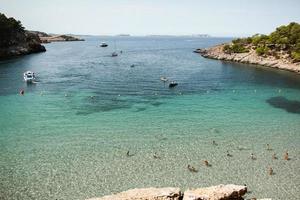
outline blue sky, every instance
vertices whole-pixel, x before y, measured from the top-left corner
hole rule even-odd
[[[268,33],[274,30],[277,26],[291,22],[291,21],[300,22],[300,0],[0,0],[0,11],[8,16],[12,16],[22,21],[23,25],[28,29],[42,31],[50,33],[67,33],[82,34],[105,35],[112,35],[124,33],[135,35],[160,34],[178,35],[206,33],[215,36],[245,36],[252,35],[256,33]]]

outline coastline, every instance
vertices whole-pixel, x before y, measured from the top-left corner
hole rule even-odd
[[[39,37],[36,35],[28,31],[23,32],[25,33],[20,33],[10,42],[14,45],[11,45],[7,47],[1,47],[0,50],[0,60],[4,60],[24,55],[35,53],[45,52],[46,50],[45,46],[41,45],[41,41]]]
[[[73,36],[65,35],[48,35],[50,36],[42,37],[44,36],[39,36],[40,39],[42,43],[61,42],[65,42],[78,41],[84,41],[84,39],[78,38]]]
[[[300,63],[294,63],[290,62],[287,58],[280,58],[278,59],[272,56],[268,56],[264,57],[262,56],[258,56],[255,51],[256,50],[251,49],[249,52],[243,53],[230,53],[230,54],[223,52],[223,47],[227,44],[223,44],[215,46],[208,48],[202,49],[198,49],[193,52],[198,53],[205,58],[228,61],[232,61],[240,63],[248,64],[252,64],[264,66],[268,67],[273,68],[289,71],[296,73],[300,75]]]

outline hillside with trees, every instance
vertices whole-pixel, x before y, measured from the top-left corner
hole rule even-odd
[[[240,38],[233,40],[231,44],[227,44],[223,46],[223,51],[228,54],[235,53],[246,53],[252,51],[250,50],[255,50],[256,54],[263,57],[272,56],[278,59],[282,58],[282,57],[290,59],[293,62],[300,62],[300,24],[293,22],[288,25],[284,25],[279,27],[273,32],[269,35],[257,34],[251,37],[245,38]]]
[[[46,51],[45,47],[40,44],[41,42],[38,36],[35,34],[26,31],[21,22],[11,17],[7,18],[4,14],[0,13],[0,59],[4,59],[9,58],[15,56],[23,55],[37,52],[41,52]]]

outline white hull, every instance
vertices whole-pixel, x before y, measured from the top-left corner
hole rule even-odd
[[[32,83],[35,79],[32,78],[30,79],[24,77],[24,81],[28,83]]]
[[[24,73],[23,76],[25,82],[30,83],[34,82],[35,80],[35,74],[33,72],[29,71],[28,71]]]

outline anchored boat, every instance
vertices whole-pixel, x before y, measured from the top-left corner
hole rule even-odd
[[[100,44],[100,47],[107,47],[109,45],[107,43],[103,42]]]
[[[28,71],[27,71],[23,74],[24,80],[24,81],[28,83],[32,83],[35,79],[35,75],[34,72]]]
[[[163,76],[159,78],[161,79],[160,80],[164,82],[167,82],[169,80],[165,77]]]
[[[172,88],[177,86],[179,84],[177,82],[173,81],[172,80],[169,84],[169,88]]]

